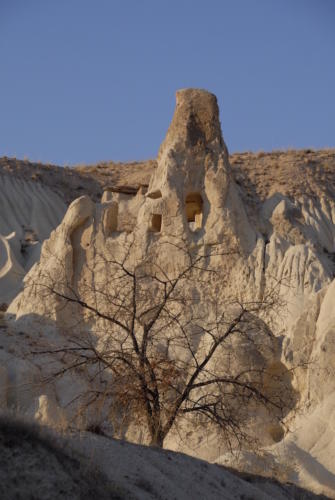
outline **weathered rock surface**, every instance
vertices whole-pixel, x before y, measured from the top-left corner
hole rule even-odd
[[[71,437],[66,438],[27,422],[18,420],[9,415],[0,417],[0,443],[1,451],[0,474],[0,498],[23,500],[30,498],[56,500],[60,498],[67,500],[97,499],[122,500],[130,498],[134,500],[153,500],[160,498],[167,500],[187,500],[191,498],[207,498],[213,500],[235,500],[243,498],[257,498],[257,500],[292,500],[300,497],[306,500],[327,500],[297,486],[257,476],[236,474],[232,470],[178,453],[141,446],[87,433],[73,433]]]
[[[0,303],[9,303],[19,291],[22,285],[22,279],[26,273],[39,258],[40,251],[42,242],[49,237],[51,231],[61,222],[66,210],[66,206],[62,199],[51,190],[38,183],[19,179],[3,173],[0,176],[0,272]]]
[[[52,340],[55,346],[62,341],[62,335],[77,322],[98,334],[101,324],[95,323],[74,306],[64,306],[57,296],[42,293],[49,281],[65,284],[89,300],[92,289],[110,281],[105,263],[101,264],[101,256],[119,257],[125,248],[131,248],[133,261],[140,262],[151,249],[157,249],[158,261],[165,269],[178,268],[178,251],[166,249],[168,243],[182,242],[185,247],[225,253],[216,262],[227,281],[224,292],[227,297],[260,299],[272,289],[277,290],[281,305],[279,313],[264,318],[272,327],[271,335],[283,340],[279,351],[272,342],[265,356],[270,364],[283,363],[290,367],[304,365],[296,373],[293,383],[304,412],[303,421],[298,415],[293,422],[295,434],[284,438],[288,450],[292,450],[292,441],[302,452],[296,454],[302,482],[321,491],[335,491],[333,458],[335,451],[332,426],[323,422],[335,402],[334,345],[334,297],[335,187],[329,180],[327,167],[323,173],[309,174],[305,184],[297,177],[295,189],[286,186],[295,182],[284,178],[280,181],[260,167],[266,156],[260,156],[254,173],[251,164],[243,170],[243,155],[233,157],[231,163],[222,136],[215,96],[205,91],[186,89],[178,92],[176,110],[148,184],[139,182],[136,187],[107,185],[100,203],[95,203],[86,195],[72,202],[62,222],[43,245],[40,260],[25,277],[25,289],[10,304],[7,322],[14,335],[34,330],[45,340]],[[214,460],[223,454],[214,435],[207,441],[194,433],[187,444],[178,445],[173,436],[167,445]],[[16,370],[15,360],[20,358],[36,339],[19,340],[12,353],[4,352],[2,358],[4,371]],[[60,407],[73,398],[81,383],[80,375],[71,390],[63,382],[52,388],[51,405],[58,401]],[[200,282],[197,292],[204,308],[213,283],[203,286]],[[314,457],[314,472],[304,472],[304,453]],[[314,428],[313,444],[299,427]],[[40,373],[49,373],[44,361],[34,359]],[[248,357],[241,348],[238,359],[241,364],[248,362]],[[39,414],[47,415],[46,402],[42,397]],[[269,429],[262,429],[265,444],[269,444]],[[260,355],[261,348],[248,356],[252,361]],[[255,172],[267,179],[264,183],[255,180]],[[12,388],[19,406],[19,391]],[[324,161],[328,160],[334,153],[325,152]],[[285,167],[294,174],[294,163]],[[307,168],[311,164],[296,157]],[[36,390],[36,398],[44,394]],[[286,454],[285,445],[279,453]]]

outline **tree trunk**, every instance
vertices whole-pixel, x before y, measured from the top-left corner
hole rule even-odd
[[[166,436],[162,431],[161,429],[157,429],[151,437],[150,447],[151,446],[160,448],[164,448],[163,447],[164,440]]]

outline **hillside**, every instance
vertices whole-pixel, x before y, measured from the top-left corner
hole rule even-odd
[[[291,500],[301,498],[308,500],[325,499],[328,497],[316,495],[293,485],[249,475],[238,475],[221,466],[210,464],[184,455],[171,452],[150,449],[88,433],[64,437],[33,424],[15,419],[9,415],[0,417],[0,444],[2,457],[0,465],[0,497],[7,500],[25,500],[29,498],[48,500],[66,499],[71,500],[95,499],[108,500],[166,500],[196,498],[219,500],[239,500],[246,499],[269,500],[275,498],[279,500]]]
[[[43,241],[58,224],[65,212],[65,207],[78,197],[84,195],[90,196],[93,201],[100,201],[103,191],[110,188],[121,191],[130,187],[136,190],[141,186],[148,186],[150,178],[157,166],[156,160],[126,163],[104,162],[86,166],[62,167],[4,157],[0,159],[0,179],[2,183],[0,198],[2,209],[0,216],[0,230],[2,250],[0,264],[0,287],[8,289],[9,281],[11,290],[17,290],[25,273],[39,257],[40,245],[32,249],[32,244]],[[322,210],[320,204],[321,199],[332,199],[335,195],[335,149],[319,150],[296,150],[253,153],[249,152],[232,154],[229,158],[232,174],[249,217],[261,233],[266,233],[267,229],[260,222],[264,202],[279,194],[293,201],[306,197]],[[8,302],[14,296],[12,292],[0,291],[0,302]],[[22,204],[25,198],[28,204],[35,203],[33,211],[35,215],[31,215],[32,208]],[[37,214],[50,212],[49,222],[45,217],[39,218]],[[5,239],[15,230],[16,237],[12,242]],[[327,254],[332,254],[333,250],[326,244],[324,248]],[[19,210],[21,204],[21,211],[14,222],[13,216]],[[40,194],[44,189],[43,202]],[[17,207],[13,213],[11,206]],[[21,253],[22,245],[25,253]],[[41,233],[41,223],[44,227]],[[48,190],[55,194],[48,194]],[[30,257],[33,250],[34,256]]]
[[[322,193],[331,197],[335,186],[335,149],[316,150],[310,149],[251,153],[250,152],[230,154],[229,158],[233,174],[244,195],[244,200],[251,207],[265,200],[275,193],[279,192],[293,198],[303,195],[314,197]],[[9,175],[18,178],[38,182],[48,187],[63,197],[64,201],[68,204],[81,194],[86,194],[96,201],[100,198],[104,190],[109,187],[129,186],[136,187],[149,184],[150,177],[157,165],[156,160],[151,160],[126,163],[102,162],[92,165],[84,165],[69,167],[61,167],[12,158],[2,157],[0,161],[0,175]]]

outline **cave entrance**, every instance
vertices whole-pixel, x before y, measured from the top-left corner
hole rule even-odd
[[[185,204],[187,221],[191,230],[194,231],[202,227],[203,209],[203,200],[201,194],[197,192],[191,192],[186,197]]]

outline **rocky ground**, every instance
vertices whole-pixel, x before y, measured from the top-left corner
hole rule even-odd
[[[139,446],[87,433],[81,435],[61,436],[26,421],[19,420],[10,415],[0,416],[0,446],[1,450],[0,471],[0,495],[3,500],[24,500],[29,499],[57,500],[61,498],[65,500],[99,499],[114,500],[177,500],[201,499],[216,500],[292,500],[296,499],[313,500],[327,500],[326,496],[314,494],[291,484],[282,483],[259,476],[244,474],[237,474],[232,470],[189,457],[182,454]]]

